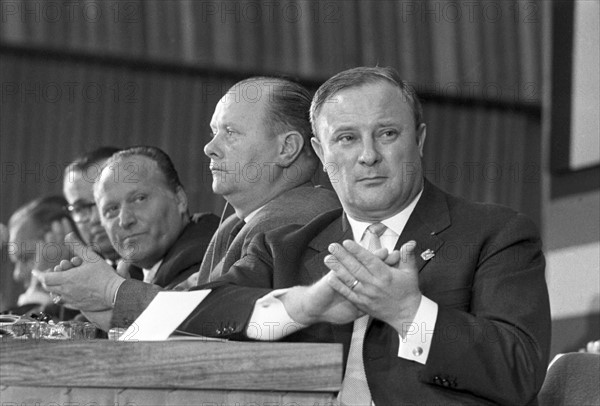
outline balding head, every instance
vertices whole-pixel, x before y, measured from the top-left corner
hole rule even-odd
[[[308,117],[310,98],[309,92],[297,83],[279,78],[255,77],[240,82],[230,88],[217,105],[211,121],[212,140],[205,146],[205,153],[211,160],[211,169],[213,176],[213,191],[224,196],[234,208],[241,218],[285,191],[307,182],[311,179],[318,165],[318,161],[309,143],[312,134]]]

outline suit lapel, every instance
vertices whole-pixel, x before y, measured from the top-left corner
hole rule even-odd
[[[312,240],[308,243],[308,248],[312,250],[316,253],[306,261],[305,266],[311,278],[316,281],[330,271],[324,264],[324,259],[329,253],[328,248],[331,243],[342,243],[344,240],[353,238],[351,229],[344,214],[344,215],[335,220],[330,224]]]
[[[439,233],[451,225],[448,206],[445,197],[442,192],[426,180],[423,193],[398,240],[395,249],[399,249],[405,243],[412,240],[416,240],[417,267],[420,272],[430,259],[434,257],[445,241],[437,235]]]
[[[198,280],[200,284],[208,282],[210,279],[209,275],[211,274],[212,270],[223,258],[223,257],[227,251],[226,246],[231,230],[239,219],[234,213],[226,219],[223,222],[214,234],[209,243],[209,245],[206,251],[199,270],[199,276]]]

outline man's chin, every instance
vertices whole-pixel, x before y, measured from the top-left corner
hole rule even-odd
[[[109,259],[118,256],[114,248],[110,242],[108,238],[99,239],[93,243],[93,249],[104,257]]]
[[[218,181],[213,180],[212,187],[213,193],[219,195],[226,195],[230,193],[232,188],[231,186],[226,183]]]

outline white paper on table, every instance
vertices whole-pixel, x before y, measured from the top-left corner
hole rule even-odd
[[[205,298],[211,291],[209,288],[204,290],[188,291],[171,291],[159,292],[149,305],[128,329],[119,337],[119,341],[158,341],[167,340],[175,330]]]

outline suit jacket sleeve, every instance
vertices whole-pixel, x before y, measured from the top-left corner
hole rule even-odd
[[[264,243],[264,234],[259,234],[254,238],[252,247],[247,255],[230,268],[229,272],[215,282],[199,286],[194,289],[212,289],[212,291],[204,300],[179,327],[179,330],[210,337],[225,337],[240,340],[247,340],[245,333],[248,323],[253,311],[255,302],[273,289],[273,261]]]
[[[121,285],[118,290],[112,317],[111,324],[114,327],[118,327],[125,328],[129,327],[146,308],[155,297],[163,288],[155,285],[132,279],[127,279]]]

